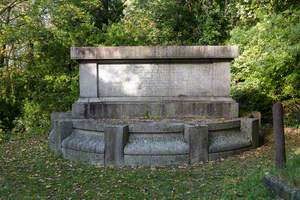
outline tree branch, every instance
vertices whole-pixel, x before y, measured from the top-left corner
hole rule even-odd
[[[7,10],[11,9],[17,5],[26,1],[27,0],[20,0],[22,1],[16,0],[13,1],[6,6],[0,10],[0,16],[4,14]]]

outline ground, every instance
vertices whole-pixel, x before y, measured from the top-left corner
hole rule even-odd
[[[268,135],[264,145],[257,149],[249,151],[237,156],[196,166],[189,167],[185,166],[169,168],[130,168],[116,169],[91,166],[81,163],[68,161],[55,155],[49,150],[47,137],[43,136],[14,140],[0,144],[0,199],[97,199],[272,199],[274,196],[266,190],[261,180],[264,174],[273,168],[273,146],[272,135]],[[300,144],[300,130],[286,129],[286,142],[288,158],[292,157],[299,152]]]

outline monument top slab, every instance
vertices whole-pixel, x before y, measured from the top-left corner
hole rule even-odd
[[[239,56],[238,46],[119,46],[117,47],[71,47],[71,59],[80,60],[121,60],[148,59],[232,59]]]

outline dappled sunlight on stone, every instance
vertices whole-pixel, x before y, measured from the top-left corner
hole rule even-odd
[[[99,93],[103,96],[140,96],[143,92],[143,82],[147,77],[151,76],[151,66],[134,66],[124,64],[112,65],[99,65],[98,73],[99,79]]]

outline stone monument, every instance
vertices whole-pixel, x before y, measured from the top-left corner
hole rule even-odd
[[[95,165],[136,166],[171,165],[192,164],[227,156],[258,146],[258,136],[259,120],[252,118],[238,118],[238,105],[230,96],[230,63],[238,54],[238,48],[234,46],[159,46],[149,47],[137,46],[127,47],[123,47],[71,48],[71,58],[78,61],[80,74],[80,92],[79,99],[73,104],[71,112],[61,113],[53,113],[51,117],[52,123],[52,129],[49,138],[50,148],[67,159],[85,161]]]

